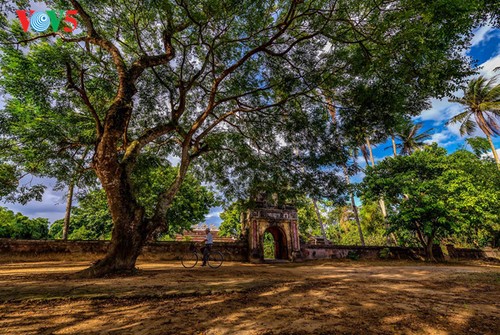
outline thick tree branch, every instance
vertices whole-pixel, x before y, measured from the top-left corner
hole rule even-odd
[[[73,79],[71,67],[67,61],[66,66],[66,71],[68,84],[68,88],[75,90],[80,96],[84,103],[87,107],[91,114],[94,119],[96,127],[96,132],[99,138],[102,135],[103,129],[101,122],[97,113],[89,98],[85,89],[84,82],[84,69],[80,69],[80,88],[76,85]]]
[[[130,79],[133,83],[138,79],[145,69],[150,68],[157,66],[166,64],[175,57],[175,50],[172,45],[172,38],[171,34],[165,31],[163,34],[163,42],[165,50],[165,54],[151,56],[145,55],[136,60],[132,65],[129,72]]]
[[[281,36],[285,33],[294,20],[294,16],[298,1],[293,1],[284,21],[279,26],[279,30],[265,42],[249,51],[233,64],[224,70],[219,76],[215,78],[210,94],[209,102],[205,110],[196,120],[187,135],[191,137],[201,126],[216,106],[215,101],[215,97],[218,91],[219,86],[223,80],[241,66],[253,56],[258,53],[263,51],[277,40]]]
[[[166,222],[166,215],[169,207],[170,207],[175,196],[179,190],[184,180],[188,170],[191,160],[189,153],[189,147],[185,142],[182,149],[181,159],[177,176],[168,189],[159,196],[155,209],[155,211],[152,219],[148,221],[147,232],[150,237],[158,228],[168,228],[168,222]]]
[[[114,63],[118,74],[119,80],[118,92],[115,98],[115,107],[120,104],[120,101],[130,93],[130,82],[127,76],[127,67],[123,58],[118,48],[110,41],[101,37],[97,31],[91,18],[77,0],[70,0],[73,5],[82,19],[87,31],[87,37],[86,42],[99,46],[109,52]],[[112,108],[112,110],[119,110],[119,108]]]
[[[162,136],[174,131],[178,128],[177,127],[176,125],[172,123],[167,123],[169,124],[163,124],[153,128],[147,130],[144,134],[140,136],[137,140],[138,141],[140,146],[143,147],[149,143],[150,143]]]

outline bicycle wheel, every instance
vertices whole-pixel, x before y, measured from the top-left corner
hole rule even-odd
[[[186,268],[192,268],[197,264],[198,260],[198,256],[196,252],[190,252],[192,253],[188,253],[181,257],[181,264]]]
[[[218,268],[222,265],[223,261],[223,257],[222,253],[218,251],[213,251],[215,252],[210,252],[208,260],[208,265],[212,268]]]

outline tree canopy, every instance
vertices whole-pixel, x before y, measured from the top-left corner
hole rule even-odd
[[[434,145],[408,156],[399,156],[395,158],[387,158],[374,168],[368,168],[363,184],[364,191],[363,196],[369,199],[376,199],[382,195],[390,203],[392,210],[388,212],[392,231],[411,232],[414,239],[426,248],[427,256],[432,259],[432,244],[456,233],[467,238],[479,246],[497,239],[500,225],[500,217],[495,205],[500,200],[500,173],[491,161],[480,159],[468,151],[459,150],[448,156],[445,150]]]

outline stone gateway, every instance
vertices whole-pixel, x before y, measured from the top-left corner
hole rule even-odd
[[[249,256],[249,260],[253,262],[260,262],[264,261],[264,234],[267,232],[273,236],[274,242],[274,255],[276,260],[286,260],[293,261],[301,257],[300,252],[300,246],[298,230],[298,226],[297,211],[295,207],[286,205],[280,206],[271,206],[265,201],[256,202],[256,206],[252,209],[242,213],[242,232],[244,239],[248,240]]]

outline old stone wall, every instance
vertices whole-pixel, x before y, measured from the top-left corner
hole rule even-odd
[[[484,253],[486,257],[490,258],[494,258],[500,260],[500,248],[496,248],[488,247],[486,248],[484,248]]]
[[[492,258],[496,257],[493,254],[489,256],[486,253],[486,252],[480,249],[460,248],[455,248],[454,245],[448,244],[450,245],[446,245],[447,252],[450,258],[453,259],[479,259],[487,257],[492,257]]]
[[[106,252],[110,243],[109,241],[72,241],[50,240],[22,240],[0,239],[0,255],[5,254],[24,256],[37,256],[47,254],[68,254],[72,255],[89,254],[100,255]],[[165,260],[177,260],[182,255],[186,253],[190,250],[191,242],[171,241],[150,243],[144,246],[142,256],[147,257],[153,257]],[[248,253],[246,243],[238,242],[215,242],[212,249],[221,251],[224,255],[225,260],[230,261],[246,261]]]
[[[109,241],[71,241],[49,240],[22,240],[0,239],[0,255],[15,255],[23,257],[46,255],[93,255],[97,257],[106,252],[109,245]],[[424,249],[416,248],[388,247],[380,246],[351,246],[302,244],[300,254],[302,260],[348,258],[358,259],[378,259],[382,258],[395,259],[416,259],[424,256]],[[182,255],[189,251],[192,242],[175,241],[150,243],[143,247],[142,257],[151,257],[163,260],[176,260]],[[499,249],[486,248],[485,250],[475,249],[456,248],[452,245],[446,245],[444,254],[439,246],[434,247],[434,256],[438,259],[445,259],[445,255],[452,259],[477,259],[486,257],[500,259],[500,253]],[[214,242],[214,249],[223,252],[226,261],[248,261],[248,243],[240,241],[235,242]]]
[[[350,258],[357,259],[378,259],[382,258],[401,259],[410,259],[418,257],[421,253],[421,251],[417,249],[413,249],[397,247],[369,246],[350,246],[328,245],[314,245],[311,244],[307,245],[303,245],[301,249],[302,258],[305,260],[322,259]],[[439,254],[435,256],[439,257]]]
[[[425,256],[425,251],[421,248],[386,247],[382,246],[368,246],[364,247],[360,246],[317,245],[307,244],[309,245],[302,245],[301,249],[302,259],[306,260],[321,259],[349,258],[358,259],[378,259],[382,258],[393,259],[417,259]],[[495,258],[499,258],[500,254],[492,250],[485,251],[478,249],[473,249],[455,248],[451,245],[446,246],[448,256],[451,259],[478,259],[488,257]],[[433,254],[436,259],[441,260],[445,260],[445,254],[439,245],[435,245],[433,249]]]

